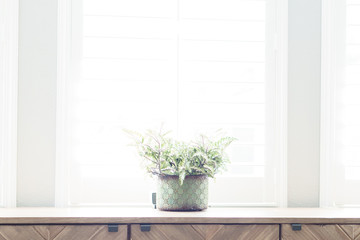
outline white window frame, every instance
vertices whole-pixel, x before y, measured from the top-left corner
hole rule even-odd
[[[322,19],[321,70],[321,106],[320,137],[320,207],[355,207],[350,205],[335,205],[334,200],[333,175],[332,173],[337,167],[335,156],[336,142],[335,144],[336,126],[336,109],[337,99],[336,88],[337,80],[339,77],[339,63],[338,59],[342,58],[337,51],[340,42],[339,25],[338,17],[345,19],[346,15],[346,2],[342,2],[343,6],[336,0],[322,0]],[[339,16],[340,14],[344,14],[344,16]]]
[[[322,28],[321,60],[321,108],[320,139],[320,207],[331,207],[331,202],[330,173],[333,162],[334,161],[332,151],[334,145],[333,141],[334,131],[333,133],[334,127],[333,117],[334,111],[334,89],[336,69],[336,64],[334,55],[333,46],[335,43],[336,36],[334,36],[335,30],[333,27],[335,23],[335,19],[331,16],[335,10],[335,0],[324,0],[322,3]]]
[[[278,207],[287,207],[288,202],[287,191],[287,150],[288,142],[287,138],[288,134],[288,113],[287,109],[288,95],[288,0],[276,0],[276,7],[277,15],[276,22],[277,34],[274,41],[277,42],[276,51],[275,69],[276,73],[276,86],[277,92],[275,104],[277,108],[275,113],[276,119],[276,131],[278,134],[276,138],[276,145],[279,146],[278,150],[279,152],[275,153],[279,158],[278,165],[276,166],[278,170],[278,174],[280,181],[278,184]]]
[[[0,104],[0,117],[2,118],[0,122],[0,132],[3,133],[0,137],[0,160],[3,167],[0,171],[0,184],[2,184],[3,191],[0,195],[0,207],[16,207],[16,185],[17,139],[17,115],[18,69],[18,28],[19,4],[18,0],[0,0],[0,85],[0,95],[1,99]]]
[[[72,32],[78,26],[71,26],[72,13],[72,9],[80,6],[74,6],[77,1],[66,0],[58,1],[58,57],[57,100],[56,158],[56,174],[55,207],[67,207],[68,192],[67,171],[68,166],[66,152],[69,152],[66,148],[66,128],[69,126],[67,121],[66,110],[69,104],[65,101],[71,74],[72,68],[71,59],[75,58],[70,56],[73,37]],[[275,102],[276,106],[275,112],[276,120],[276,126],[274,130],[277,132],[275,146],[279,146],[274,154],[279,157],[275,167],[280,180],[278,184],[277,203],[270,203],[265,206],[278,207],[287,207],[287,73],[288,41],[288,0],[274,0],[276,3],[276,19],[273,27],[277,29],[277,35],[270,40],[278,43],[274,48],[276,59],[274,65],[276,78],[275,80],[276,98]]]

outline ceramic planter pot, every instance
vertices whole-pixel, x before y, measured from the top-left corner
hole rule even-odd
[[[182,186],[180,185],[178,176],[158,176],[158,182],[156,198],[156,202],[158,210],[171,211],[198,211],[206,209],[208,206],[208,177],[205,175],[194,175],[190,176],[186,176]]]

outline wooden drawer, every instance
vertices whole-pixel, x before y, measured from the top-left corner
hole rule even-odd
[[[189,224],[154,224],[150,225],[150,231],[142,231],[140,224],[133,224],[131,227],[131,239],[134,240],[236,240],[240,239],[249,240],[279,240],[279,225],[234,225],[196,224],[191,225]]]
[[[304,224],[301,226],[301,230],[296,231],[292,230],[291,224],[282,224],[282,240],[341,240],[360,240],[360,225],[353,225],[331,224],[322,225],[316,224]]]
[[[0,240],[127,240],[127,225],[119,225],[118,232],[108,232],[108,225],[0,225]]]

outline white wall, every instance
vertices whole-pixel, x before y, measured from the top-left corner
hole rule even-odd
[[[320,179],[319,175],[320,155],[320,100],[321,56],[321,0],[289,0],[289,57],[288,55],[289,65],[288,74],[289,78],[288,87],[288,203],[289,207],[317,207],[319,204],[319,185]]]
[[[17,202],[18,206],[54,206],[55,146],[55,117],[56,95],[56,76],[57,60],[56,56],[57,46],[57,0],[20,0],[19,19],[19,78],[18,82],[19,88],[18,111],[18,155]]]
[[[18,125],[18,184],[17,191],[18,206],[54,206],[55,156],[55,117],[56,95],[56,66],[57,0],[20,0],[19,65],[19,102]],[[319,203],[319,159],[320,85],[320,36],[321,0],[289,0],[289,86],[288,123],[289,127],[288,166],[288,190],[289,206],[300,207],[317,207]]]

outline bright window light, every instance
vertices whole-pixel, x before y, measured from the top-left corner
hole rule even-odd
[[[219,176],[211,185],[210,203],[224,205],[228,204],[277,206],[279,202],[278,187],[279,177],[278,111],[277,95],[279,80],[276,76],[277,66],[276,61],[278,52],[275,48],[278,31],[276,23],[276,0],[135,0],[129,1],[107,0],[75,0],[72,6],[70,66],[70,72],[64,97],[59,99],[64,103],[64,122],[58,124],[59,133],[63,135],[65,144],[62,149],[66,160],[59,164],[66,164],[68,170],[64,176],[68,184],[61,191],[65,192],[65,205],[75,206],[88,205],[150,205],[150,192],[155,190],[153,180],[146,177],[123,129],[141,131],[151,128],[159,128],[162,123],[166,129],[173,130],[173,136],[182,139],[189,139],[198,134],[222,129],[239,140],[228,150],[232,164],[228,167],[229,171]]]
[[[360,191],[356,190],[360,180],[360,67],[360,0],[348,0],[346,1],[329,1],[325,3],[329,6],[325,14],[333,19],[327,22],[327,26],[323,26],[328,31],[323,39],[326,46],[324,52],[330,57],[327,59],[323,58],[324,64],[324,85],[323,83],[324,91],[328,97],[323,103],[323,109],[327,109],[327,115],[324,116],[322,124],[327,126],[323,136],[323,145],[326,150],[323,155],[324,182],[323,187],[323,206],[335,206],[339,207],[360,206]]]

